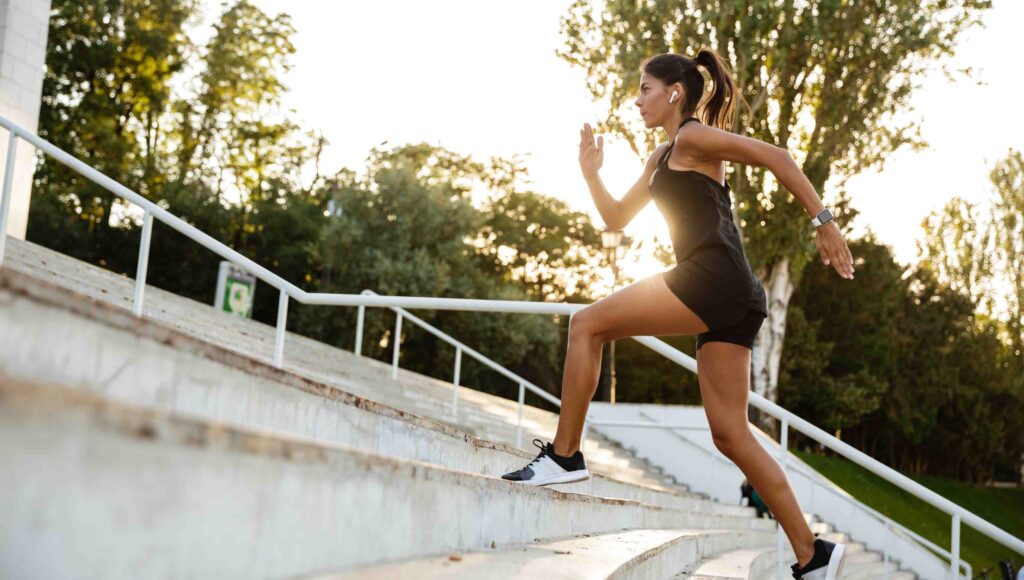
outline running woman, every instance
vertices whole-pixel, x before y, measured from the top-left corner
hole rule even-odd
[[[653,56],[643,62],[637,106],[647,128],[661,127],[670,140],[656,148],[639,179],[620,201],[611,197],[597,174],[603,162],[603,137],[595,139],[589,123],[580,130],[579,165],[598,210],[609,229],[623,229],[652,198],[667,222],[677,263],[673,268],[632,284],[575,312],[570,321],[559,422],[553,443],[534,440],[541,453],[526,466],[501,477],[533,486],[580,481],[590,478],[580,447],[584,418],[596,388],[604,343],[630,336],[697,335],[696,354],[699,387],[715,446],[741,469],[785,531],[798,559],[792,567],[794,579],[833,580],[838,578],[845,560],[845,546],[816,538],[804,519],[798,501],[781,467],[755,439],[748,426],[748,395],[752,345],[767,314],[766,291],[748,263],[732,214],[731,190],[726,180],[725,161],[766,168],[803,204],[815,229],[815,242],[824,265],[831,265],[842,279],[854,279],[853,259],[843,235],[813,187],[786,149],[728,131],[735,101],[741,99],[729,69],[714,50],[702,48],[694,58],[672,53]],[[706,80],[698,69],[705,68],[714,90],[702,104]]]

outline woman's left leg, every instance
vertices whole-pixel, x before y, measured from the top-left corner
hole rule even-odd
[[[662,273],[645,278],[615,292],[576,312],[570,320],[568,342],[564,370],[558,426],[553,442],[554,452],[564,457],[572,456],[580,447],[582,430],[587,410],[596,390],[603,346],[608,341],[630,336],[694,335],[708,330],[707,325],[669,289]]]
[[[705,342],[697,352],[698,378],[703,402],[715,446],[739,467],[764,501],[786,534],[794,550],[800,566],[807,564],[814,554],[814,535],[803,516],[797,499],[781,466],[758,442],[750,431],[747,414],[751,357],[751,350],[745,346],[721,341]]]

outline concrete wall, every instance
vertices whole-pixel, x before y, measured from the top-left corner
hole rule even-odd
[[[0,0],[0,115],[31,131],[37,130],[45,60],[51,0]],[[35,149],[21,140],[17,147],[14,178],[6,231],[8,235],[21,239],[25,237],[35,157]],[[8,132],[0,130],[0,168],[6,164]]]
[[[695,406],[632,404],[613,404],[593,402],[588,416],[597,420],[656,422],[684,426],[688,429],[660,429],[629,427],[589,426],[594,430],[629,448],[635,448],[637,455],[659,466],[695,491],[705,492],[714,499],[727,503],[738,503],[740,495],[739,490],[744,474],[715,447],[703,407]],[[911,570],[922,578],[946,578],[946,564],[911,538],[895,530],[887,530],[878,513],[855,499],[794,455],[788,454],[785,471],[803,512],[813,513],[822,521],[847,534],[853,541],[862,542],[867,549],[880,552],[889,551],[890,559],[899,561],[902,568]],[[752,427],[753,432],[761,445],[777,460],[778,443]]]

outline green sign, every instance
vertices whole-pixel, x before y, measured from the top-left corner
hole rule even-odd
[[[254,276],[226,261],[222,261],[219,268],[217,289],[215,299],[215,308],[251,319],[251,313],[256,281]]]

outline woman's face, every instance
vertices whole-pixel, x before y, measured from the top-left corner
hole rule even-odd
[[[663,124],[662,120],[672,111],[677,108],[681,94],[677,94],[673,103],[668,103],[672,92],[661,80],[645,73],[641,76],[638,95],[635,104],[638,108],[646,127],[656,127]]]

